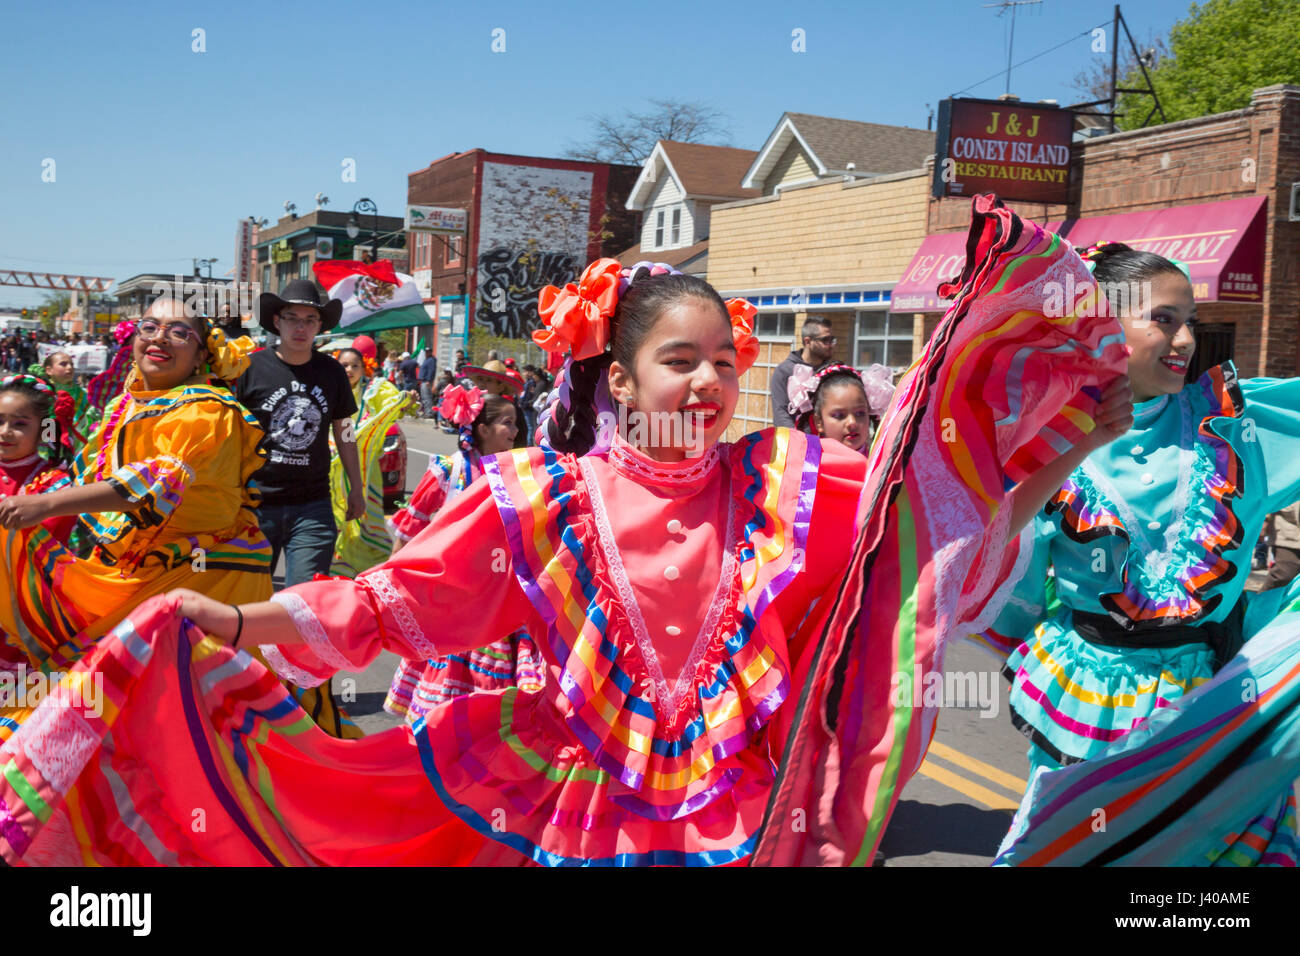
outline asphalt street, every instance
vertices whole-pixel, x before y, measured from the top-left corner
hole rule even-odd
[[[923,765],[904,790],[881,846],[889,866],[987,866],[993,859],[1025,787],[1028,768],[1026,739],[1012,726],[1007,705],[1007,683],[999,676],[1000,661],[975,645],[962,642],[950,647],[945,662],[945,697],[935,736]],[[399,658],[385,651],[363,674],[335,676],[334,691],[360,727],[370,734],[393,727],[400,722],[383,711],[381,706]],[[412,491],[428,465],[430,453],[447,454],[455,450],[454,438],[426,422],[403,421],[409,449],[406,488]]]

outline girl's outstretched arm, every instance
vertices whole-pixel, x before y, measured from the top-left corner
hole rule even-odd
[[[1133,396],[1127,376],[1121,376],[1113,381],[1104,391],[1095,416],[1096,426],[1091,433],[1065,453],[1041,468],[1030,477],[1019,483],[1010,493],[1011,521],[1008,534],[1015,537],[1047,503],[1074,470],[1092,452],[1127,432],[1133,425]]]

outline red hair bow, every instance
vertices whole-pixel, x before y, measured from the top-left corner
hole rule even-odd
[[[733,298],[725,302],[732,326],[732,333],[737,355],[736,365],[738,374],[744,374],[756,361],[760,352],[759,342],[754,334],[754,319],[758,310],[748,300],[741,298]]]
[[[610,322],[618,303],[620,263],[613,258],[602,258],[590,264],[576,283],[569,283],[562,289],[547,285],[539,294],[539,313],[545,327],[532,333],[533,340],[544,350],[555,353],[571,352],[574,360],[579,361],[602,354],[610,339]]]

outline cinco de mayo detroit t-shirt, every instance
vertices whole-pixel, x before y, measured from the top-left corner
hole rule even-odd
[[[353,416],[358,411],[344,368],[333,358],[313,350],[310,360],[302,365],[288,365],[270,347],[253,353],[250,366],[235,384],[235,395],[257,420],[266,434],[261,446],[267,455],[267,463],[251,477],[262,494],[262,504],[300,504],[329,498],[330,436],[332,421]]]

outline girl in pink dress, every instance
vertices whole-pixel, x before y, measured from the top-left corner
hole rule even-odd
[[[654,266],[623,271],[613,259],[592,264],[577,283],[541,293],[539,345],[570,357],[545,429],[549,444],[482,459],[484,473],[388,562],[349,580],[313,581],[237,609],[182,590],[143,606],[77,667],[105,674],[116,709],[77,724],[65,707],[35,716],[0,752],[13,766],[0,787],[0,852],[9,860],[128,862],[603,865],[869,862],[902,786],[924,757],[936,710],[895,686],[941,667],[943,642],[1000,607],[998,585],[1018,556],[1015,534],[1080,458],[1094,425],[1110,436],[1128,425],[1123,346],[1113,320],[1036,313],[1046,283],[1088,280],[1081,261],[1055,237],[982,199],[955,305],[901,388],[869,456],[783,428],[721,442],[757,348],[748,303],[724,303],[707,283]],[[303,685],[366,666],[385,647],[413,660],[464,652],[521,629],[536,639],[548,676],[535,692],[509,687],[455,698],[431,709],[423,721],[355,741],[335,741],[314,728],[273,677],[239,648],[258,643],[279,673]],[[193,806],[207,810],[202,833],[187,825]]]
[[[73,400],[66,392],[57,391],[49,381],[32,375],[16,374],[0,378],[0,499],[18,494],[37,494],[70,486],[72,480],[66,464],[71,455],[70,435],[74,411]],[[76,515],[46,519],[41,525],[60,543],[66,546],[76,521]],[[42,442],[47,433],[50,440]]]
[[[515,404],[503,396],[487,395],[467,381],[444,388],[438,414],[458,426],[460,451],[456,456],[432,456],[429,466],[407,504],[390,519],[390,529],[399,549],[427,527],[435,515],[483,474],[482,458],[511,450],[518,429]],[[403,660],[396,669],[383,709],[413,725],[437,704],[468,693],[494,690],[515,685],[526,692],[540,689],[545,678],[543,661],[531,637],[523,630],[466,653],[445,655],[431,660]]]

